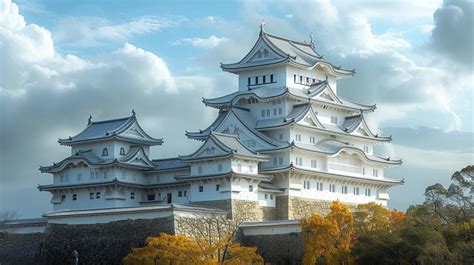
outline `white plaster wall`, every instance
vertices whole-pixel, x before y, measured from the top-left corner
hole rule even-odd
[[[247,174],[256,175],[258,174],[258,162],[249,160],[238,159],[232,158],[231,161],[231,166],[233,171],[239,173],[243,173]],[[251,173],[250,169],[251,165],[253,167],[253,171]],[[239,168],[239,164],[240,166],[240,171]]]
[[[219,159],[204,161],[192,162],[191,165],[191,175],[194,176],[201,176],[219,174],[229,172],[232,167],[231,168],[231,163],[230,158],[227,158],[223,159]],[[219,169],[219,164],[223,165],[222,166],[222,170],[221,171],[217,170]],[[203,168],[201,173],[199,173],[199,167]]]
[[[206,201],[231,199],[231,192],[232,186],[230,182],[223,178],[219,179],[215,179],[207,181],[196,181],[192,182],[190,189],[188,192],[190,201],[193,202]],[[199,192],[199,186],[203,186],[203,192]],[[216,189],[216,184],[220,185],[218,192]]]
[[[258,200],[258,182],[251,180],[240,178],[236,178],[238,179],[233,179],[231,188],[232,190],[232,199],[241,200],[259,201]],[[249,191],[249,187],[251,184],[253,187],[253,191]]]
[[[255,88],[260,86],[277,87],[281,87],[285,86],[286,76],[286,71],[283,66],[277,67],[262,69],[246,71],[239,73],[239,91],[248,91],[248,77],[251,77],[251,88]],[[259,76],[259,82],[262,82],[262,76],[266,74],[266,82],[270,82],[270,74],[274,74],[274,83],[270,83],[258,85],[254,85],[255,83],[255,76]]]
[[[57,193],[60,199],[62,194],[66,195],[66,199],[60,203],[53,204],[53,211],[63,210],[94,209],[102,208],[121,207],[138,206],[140,201],[141,194],[142,190],[130,188],[125,188],[122,194],[122,199],[107,199],[107,191],[105,187],[89,187],[87,188],[82,188],[66,190]],[[131,199],[130,194],[131,192],[135,192],[135,199],[133,200]],[[96,192],[100,192],[100,197],[98,200],[96,197]],[[73,194],[77,194],[77,199],[75,202],[73,199]],[[90,199],[90,193],[93,193],[93,199]]]
[[[339,181],[319,178],[309,176],[305,178],[290,178],[290,186],[289,195],[308,199],[329,200],[329,201],[340,200],[341,202],[362,204],[371,202],[375,202],[386,206],[386,200],[381,200],[377,199],[377,188],[367,184],[343,183]],[[317,182],[323,183],[323,190],[321,191],[317,190]],[[336,184],[335,192],[330,192],[329,185],[332,184]],[[309,181],[310,185],[310,189],[304,189],[304,181]],[[365,188],[371,189],[371,196],[365,196]],[[342,194],[342,186],[347,186],[347,194]],[[354,195],[354,187],[359,187],[359,195]]]
[[[297,88],[306,88],[309,86],[298,84],[297,85],[294,81],[294,75],[308,77],[313,78],[319,80],[325,80],[326,78],[326,74],[320,71],[316,70],[307,70],[291,66],[287,66],[287,76],[286,81],[288,85],[289,86]],[[334,80],[334,78],[334,77],[328,75],[328,78]],[[297,77],[297,82],[299,82],[299,77]],[[338,87],[334,86],[334,90],[338,89],[336,88]],[[333,84],[336,84],[335,83],[333,80]]]
[[[266,192],[264,191],[259,191],[258,194],[259,205],[261,206],[270,207],[275,207],[276,203],[275,205],[276,198],[275,194]],[[265,199],[265,195],[267,195],[267,199]]]

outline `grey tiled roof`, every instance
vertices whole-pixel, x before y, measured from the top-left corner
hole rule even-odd
[[[172,158],[162,159],[152,160],[154,167],[153,171],[154,170],[171,170],[175,169],[190,168],[189,164],[184,163],[179,157],[176,157]]]
[[[137,121],[134,113],[133,115],[128,117],[110,120],[99,121],[93,122],[90,117],[87,127],[81,132],[74,136],[63,139],[59,139],[58,143],[65,144],[72,144],[80,142],[103,139],[113,137],[120,133],[125,131],[132,125]],[[132,137],[127,136],[126,138],[137,141],[141,142],[145,142],[153,145],[162,143],[162,139],[156,139],[151,137],[144,132],[144,138]],[[139,125],[136,126],[140,127]]]
[[[355,115],[347,117],[346,117],[341,127],[342,130],[348,133],[352,133],[353,131],[357,129],[361,122],[362,122],[363,118],[362,114],[357,114],[359,115]]]
[[[246,61],[242,60],[238,63],[224,64],[220,66],[225,70],[231,71],[234,69],[239,69],[267,65],[271,65],[284,63],[288,63],[307,68],[316,66],[318,63],[325,64],[331,67],[334,72],[345,75],[353,75],[356,70],[346,70],[335,66],[322,58],[322,56],[317,53],[312,43],[305,43],[288,39],[261,31],[258,39],[256,43],[262,41],[268,45],[279,57],[265,60],[255,61]],[[248,55],[243,58],[249,57]]]
[[[260,188],[268,190],[282,191],[285,190],[276,186],[270,182],[263,181],[259,183],[258,186]]]
[[[285,95],[290,95],[299,98],[302,100],[311,100],[318,102],[330,104],[352,109],[357,111],[362,110],[366,111],[375,109],[375,105],[367,105],[355,103],[341,97],[337,96],[340,102],[334,102],[321,97],[314,98],[328,86],[328,82],[322,81],[311,86],[307,89],[303,89],[290,87],[282,87],[276,88],[265,86],[258,87],[247,91],[239,91],[220,97],[208,99],[203,99],[203,101],[206,105],[220,108],[221,107],[227,107],[233,104],[236,100],[236,98],[254,96],[260,99],[268,99],[278,97]]]

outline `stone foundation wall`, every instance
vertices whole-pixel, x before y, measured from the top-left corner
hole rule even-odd
[[[44,237],[44,233],[18,234],[14,234],[0,233],[0,264],[5,265],[22,264],[26,265],[35,264],[39,264],[35,261],[40,253],[41,248],[40,247],[43,241]]]
[[[92,264],[96,265],[105,264],[122,264],[121,260],[130,252],[132,248],[143,246],[145,238],[152,236],[157,236],[162,232],[174,234],[174,217],[168,217],[166,218],[117,221],[103,224],[71,225],[59,224],[48,224],[45,233],[41,234],[6,234],[0,235],[0,264],[34,264],[55,265],[72,264],[73,259],[71,251],[76,250],[79,254],[79,264]]]
[[[264,259],[265,263],[278,264],[284,265],[285,264],[301,264],[302,258],[304,254],[304,248],[301,233],[290,233],[288,234],[264,235],[240,236],[239,240],[243,246],[250,246],[257,247],[257,253],[261,255]]]
[[[197,202],[193,202],[194,205],[199,205],[221,209],[228,211],[228,218],[243,218],[247,220],[257,221],[276,220],[277,212],[276,208],[270,207],[263,207],[259,205],[258,201],[240,200],[232,200],[227,200],[203,201]]]
[[[322,215],[328,215],[332,201],[327,201],[319,200],[288,196],[276,196],[276,219],[281,220],[301,219],[307,217],[313,213],[316,212]],[[355,210],[356,204],[351,204],[345,203],[351,210]]]

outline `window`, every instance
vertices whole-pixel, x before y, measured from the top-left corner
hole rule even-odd
[[[310,181],[304,181],[304,189],[310,189]]]
[[[100,175],[100,171],[98,170],[96,170],[95,173],[95,178],[98,179],[99,179]]]
[[[298,166],[302,166],[302,158],[298,158],[297,156],[296,161],[296,165]]]
[[[273,159],[273,165],[275,165],[276,167],[277,163],[277,159],[275,156]]]
[[[303,76],[299,76],[299,83],[302,84],[303,82]]]
[[[265,193],[264,196],[265,199],[268,199],[268,194]]]
[[[317,81],[313,78],[312,81],[313,84]]]
[[[282,108],[279,108],[278,110],[278,114],[281,115],[282,115]]]
[[[346,194],[347,194],[347,188],[349,187],[345,186],[341,186],[341,193]]]
[[[103,174],[104,179],[107,179],[108,177],[108,172],[106,171],[104,171]]]
[[[283,163],[283,157],[279,157],[279,165],[282,165]]]
[[[134,200],[135,198],[135,194],[136,193],[132,192],[130,194],[130,199]]]
[[[255,84],[258,84],[259,83],[259,79],[257,75],[255,78]]]
[[[218,171],[221,172],[222,170],[222,164],[218,164]]]
[[[90,199],[94,199],[94,193],[90,193]]]
[[[261,78],[263,78],[263,83],[266,83],[266,76],[265,75]]]
[[[104,148],[102,152],[102,156],[108,156],[108,149],[106,148]]]
[[[297,83],[297,77],[298,76],[294,75],[294,83]]]
[[[378,169],[373,169],[373,175],[374,177],[378,177]]]
[[[309,84],[310,82],[310,78],[308,77],[306,77],[306,84]]]
[[[199,192],[203,192],[203,186],[199,186],[198,189]]]
[[[283,134],[279,134],[279,140],[283,140]]]
[[[335,192],[336,188],[336,185],[334,184],[330,184],[329,186],[330,192]]]
[[[249,185],[249,192],[253,192],[253,185]]]
[[[270,76],[270,83],[273,83],[274,81],[274,76],[272,73]]]
[[[248,82],[247,83],[249,87],[251,84],[251,79],[252,78],[248,77]]]
[[[150,201],[155,201],[156,197],[156,195],[154,194],[147,194],[147,200]]]
[[[277,110],[275,107],[273,110],[273,115],[276,116],[277,114]]]
[[[317,160],[311,160],[311,167],[313,168],[317,168]]]
[[[64,201],[66,199],[66,195],[63,194],[61,197],[61,201]]]
[[[158,193],[157,198],[159,201],[161,198],[161,193]]]
[[[270,194],[270,200],[273,200],[273,194]]]
[[[120,149],[120,155],[125,155],[125,150],[122,146]]]
[[[96,199],[100,199],[101,195],[101,192],[96,192]]]
[[[183,193],[184,197],[188,196],[187,195],[187,193],[186,189]]]
[[[202,166],[199,166],[198,169],[198,174],[201,174],[202,172]]]
[[[60,183],[63,183],[64,181],[64,176],[60,176]]]
[[[296,140],[297,141],[301,141],[301,135],[300,134],[296,134],[295,138]]]
[[[77,173],[77,181],[81,181],[82,179],[82,173]]]
[[[354,195],[359,195],[359,187],[354,187]]]
[[[336,124],[337,124],[337,117],[335,116],[331,116],[331,123]]]
[[[182,195],[182,191],[178,191],[178,197],[182,197],[183,193]]]
[[[315,141],[315,137],[311,136],[310,137],[310,143],[313,143],[314,145]]]
[[[220,189],[220,184],[216,184],[216,191],[219,191]]]
[[[74,201],[78,200],[77,199],[77,194],[73,194],[72,199]]]
[[[364,152],[367,153],[369,152],[369,147],[368,146],[364,146]]]
[[[317,184],[317,189],[318,191],[322,191],[323,189],[323,183],[319,182]]]
[[[238,172],[242,171],[242,166],[243,165],[239,164],[237,166],[237,171],[240,171]]]
[[[270,109],[266,109],[266,116],[269,117],[270,115]]]
[[[371,196],[371,189],[367,189],[366,187],[365,192],[365,196],[371,197],[369,196]]]

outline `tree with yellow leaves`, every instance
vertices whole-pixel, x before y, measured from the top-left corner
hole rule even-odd
[[[354,236],[353,227],[353,217],[348,207],[338,201],[334,201],[331,205],[329,214],[325,217],[323,217],[317,213],[313,213],[309,218],[302,220],[302,229],[304,241],[304,251],[303,264],[317,264],[318,260],[323,260],[328,264],[353,264],[353,260],[350,254]]]
[[[176,220],[177,224],[177,229],[181,235],[172,235],[162,234],[158,237],[147,238],[145,247],[133,249],[131,253],[122,260],[125,265],[150,264],[162,264],[224,264],[229,265],[252,264],[259,264],[263,262],[263,258],[257,254],[255,247],[244,247],[234,241],[235,234],[240,224],[248,219],[242,216],[236,216],[231,220],[227,219],[226,216],[218,213],[208,213],[204,214],[197,214],[192,218],[180,218]]]

